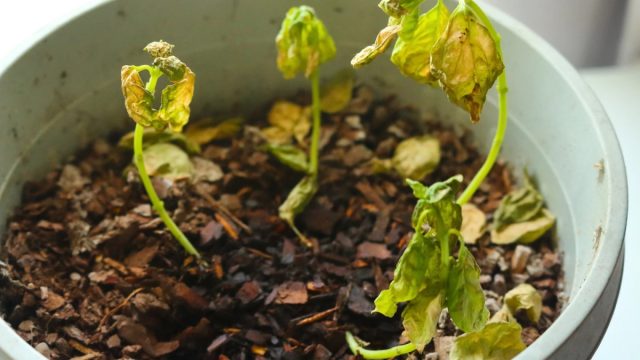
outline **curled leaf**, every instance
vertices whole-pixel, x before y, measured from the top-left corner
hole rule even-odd
[[[499,206],[494,215],[493,228],[491,234],[491,242],[498,244],[510,244],[516,242],[525,243],[525,244],[533,242],[546,233],[555,224],[555,218],[551,212],[544,208],[542,195],[536,190],[531,179],[525,171],[525,187],[514,190],[502,199]]]
[[[382,29],[378,34],[375,40],[374,44],[368,46],[363,49],[352,58],[351,63],[352,66],[357,69],[371,62],[378,56],[386,51],[396,37],[401,29],[401,26],[397,24],[393,24]]]
[[[445,5],[439,1],[433,8],[426,13],[418,16],[418,9],[404,17],[402,21],[402,29],[396,42],[390,59],[403,74],[422,83],[433,85],[438,83],[431,73],[430,61],[431,51],[434,45],[444,31],[446,27],[449,17],[449,11]]]
[[[486,323],[489,317],[489,312],[485,306],[485,296],[479,281],[480,269],[475,260],[472,254],[461,241],[457,260],[452,264],[448,279],[447,294],[446,304],[454,324],[459,328],[465,332],[470,332],[480,330]]]
[[[418,9],[419,5],[425,0],[381,0],[378,5],[388,16],[392,17],[399,18],[416,9]]]
[[[465,3],[461,2],[451,15],[446,28],[443,34],[433,47],[431,59],[431,71],[451,101],[469,112],[472,122],[478,122],[483,107],[487,93],[504,69],[503,63],[496,44],[490,33],[474,13]]]
[[[123,95],[125,99],[125,107],[130,118],[144,127],[149,127],[154,125],[155,117],[155,113],[152,108],[153,102],[153,95],[145,89],[145,86],[137,69],[135,66],[123,66],[121,70],[121,86]],[[162,124],[157,124],[161,127]]]
[[[427,274],[437,274],[440,266],[440,249],[436,247],[434,238],[425,238],[421,233],[416,232],[412,237],[407,247],[401,256],[394,271],[394,277],[388,288],[382,291],[375,300],[375,311],[387,317],[391,317],[397,312],[397,304],[403,302],[412,301],[418,294],[422,290],[426,287]]]
[[[180,132],[188,122],[190,114],[190,104],[194,93],[195,75],[186,65],[181,78],[177,78],[171,79],[172,83],[162,90],[161,101],[161,106],[157,113],[160,120],[168,124],[171,129],[176,132]]]
[[[462,205],[462,223],[460,231],[465,243],[470,244],[475,244],[485,231],[486,217],[483,211],[473,204],[467,203]]]
[[[505,296],[504,302],[512,314],[516,314],[519,310],[525,310],[530,321],[537,323],[540,318],[542,309],[542,297],[532,285],[523,283],[519,285],[515,288],[507,292]]]
[[[530,220],[538,216],[543,207],[543,199],[541,195],[536,189],[527,173],[525,171],[525,186],[519,189],[513,191],[506,195],[501,201],[497,210],[495,211],[493,224],[494,228],[499,230],[508,225]]]
[[[284,19],[280,30],[276,38],[276,46],[278,51],[277,62],[278,67],[285,78],[293,78],[299,73],[304,73],[307,78],[315,72],[319,65],[329,60],[335,56],[336,50],[334,42],[324,25],[317,17],[314,10],[310,7],[306,6],[301,6],[297,7],[292,7],[287,13]]]
[[[276,101],[273,105],[268,114],[268,121],[271,126],[262,130],[262,134],[269,144],[281,145],[290,143],[293,136],[299,143],[303,143],[306,136],[311,128],[311,113],[309,107],[303,107],[294,103],[286,101]]]
[[[239,117],[234,117],[215,124],[210,120],[200,121],[193,124],[188,127],[185,132],[186,137],[191,141],[198,144],[203,145],[213,141],[231,138],[235,136],[242,128],[244,120]]]
[[[435,170],[440,160],[440,145],[437,139],[428,135],[409,138],[403,141],[396,147],[392,161],[393,167],[398,174],[402,177],[411,179],[420,180]]]
[[[555,217],[547,209],[542,209],[538,216],[535,218],[527,221],[508,225],[500,230],[493,229],[491,232],[491,241],[495,244],[503,245],[510,244],[517,242],[524,244],[528,244],[534,242],[552,228],[555,223]]]
[[[454,343],[449,355],[449,360],[464,360],[473,359],[496,360],[511,360],[527,347],[521,339],[521,328],[519,324],[511,322],[498,322],[487,324],[482,330],[461,335],[455,339]]]
[[[187,153],[177,146],[169,143],[158,143],[147,147],[143,152],[143,157],[145,169],[150,176],[160,176],[164,178],[172,180],[187,179],[193,175],[193,165]]]
[[[328,83],[324,84],[321,90],[321,110],[327,113],[335,113],[340,111],[346,107],[351,100],[355,78],[353,71],[350,69],[345,69],[345,70],[338,72],[335,76],[330,79]]]
[[[193,141],[183,134],[169,131],[158,131],[148,128],[144,130],[143,140],[144,138],[143,148],[159,143],[171,143],[180,147],[190,154],[197,154],[201,152],[199,144]],[[130,132],[121,137],[118,143],[119,147],[133,150],[134,132]]]
[[[403,325],[411,342],[415,345],[418,352],[422,352],[427,344],[429,343],[436,333],[438,322],[443,306],[444,295],[440,288],[429,288],[422,291],[407,305],[402,314]]]
[[[457,238],[449,231],[453,229],[459,230],[462,222],[461,207],[456,202],[456,195],[462,182],[462,175],[456,175],[443,182],[437,182],[428,187],[424,199],[426,203],[425,210],[431,210],[426,212],[426,220],[430,227],[433,228],[437,236],[449,236],[453,241]],[[414,211],[414,218],[416,211],[418,207]]]
[[[297,147],[293,145],[288,144],[284,145],[276,145],[270,144],[267,149],[270,153],[283,164],[296,171],[302,172],[306,173],[309,169],[308,159],[306,153]]]
[[[125,99],[125,106],[130,117],[136,122],[145,127],[153,127],[160,132],[169,126],[173,131],[180,132],[189,119],[190,111],[190,104],[194,93],[195,75],[183,62],[171,54],[173,45],[161,41],[149,44],[145,50],[155,57],[153,66],[123,66],[121,70],[121,86],[123,95]],[[159,77],[164,74],[169,78],[170,82],[162,91],[161,98],[161,105],[159,109],[153,109],[154,98],[153,87],[147,90],[140,76],[142,70],[149,71],[150,77],[149,83],[155,84]]]
[[[311,242],[301,233],[295,225],[295,217],[303,211],[318,190],[318,186],[316,178],[312,176],[305,176],[291,191],[283,204],[279,208],[279,217],[284,220],[289,224],[296,234],[305,245],[311,246]]]

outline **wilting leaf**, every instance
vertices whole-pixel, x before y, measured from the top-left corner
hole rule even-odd
[[[213,182],[217,181],[223,178],[224,174],[221,168],[216,164],[210,160],[204,158],[198,157],[194,157],[192,161],[193,165],[193,181],[198,182],[202,181]]]
[[[493,228],[491,234],[491,239],[493,243],[500,244],[510,244],[516,242],[525,243],[530,243],[535,241],[547,232],[555,224],[555,217],[546,209],[542,206],[544,201],[541,195],[535,188],[528,174],[525,171],[525,186],[510,193],[502,199],[499,206],[494,215]]]
[[[536,189],[527,173],[525,172],[524,181],[525,179],[525,186],[515,190],[503,197],[497,210],[495,211],[493,224],[494,228],[499,230],[511,224],[527,221],[539,216],[539,214],[543,207],[543,199],[541,195]]]
[[[397,24],[393,24],[382,29],[376,37],[374,44],[367,46],[354,56],[351,61],[351,65],[355,68],[359,68],[371,62],[378,56],[386,51],[396,37],[401,28],[401,26]]]
[[[470,244],[475,244],[477,241],[483,234],[485,230],[486,216],[478,207],[469,203],[462,205],[462,223],[460,231],[465,243]]]
[[[418,9],[404,17],[402,23],[402,29],[396,42],[391,56],[391,60],[399,69],[401,73],[420,82],[433,85],[437,84],[436,79],[431,75],[430,61],[431,51],[434,45],[444,31],[446,27],[449,16],[449,10],[442,2],[438,2],[430,11],[418,17]]]
[[[305,6],[300,6],[291,8],[286,15],[276,39],[276,46],[278,51],[277,62],[278,67],[283,74],[285,78],[293,78],[299,73],[304,73],[307,78],[316,70],[319,65],[329,60],[335,56],[336,50],[334,42],[324,25],[316,16],[315,12],[311,7]]]
[[[434,229],[438,237],[443,236],[449,236],[449,230],[454,229],[459,231],[462,221],[461,209],[460,205],[456,203],[456,195],[462,182],[462,176],[458,175],[450,178],[443,182],[437,182],[429,186],[425,196],[426,208],[431,209],[426,216],[427,223]],[[451,236],[451,240],[455,240],[455,236]]]
[[[530,321],[537,323],[540,318],[542,307],[542,299],[540,295],[533,286],[523,283],[508,292],[505,296],[504,302],[514,316],[519,310],[525,310]]]
[[[193,166],[186,152],[177,146],[169,143],[157,143],[146,148],[143,152],[144,165],[147,172],[150,176],[160,176],[168,179],[175,180],[189,178],[193,175]]]
[[[309,246],[312,245],[307,238],[299,231],[295,225],[295,217],[303,211],[318,190],[317,178],[313,176],[305,176],[291,191],[283,204],[279,208],[279,217],[287,222],[295,232],[303,243]]]
[[[296,171],[307,172],[309,168],[309,166],[306,153],[297,147],[293,145],[288,144],[286,145],[268,145],[268,151],[277,159],[283,164]]]
[[[413,300],[418,294],[422,290],[427,286],[427,274],[437,274],[440,267],[440,251],[436,246],[433,237],[426,238],[418,232],[414,234],[404,252],[401,256],[394,271],[394,277],[388,289],[382,291],[375,300],[375,311],[391,318],[396,312],[398,303],[409,301]]]
[[[465,334],[460,336],[455,339],[453,346],[449,355],[449,360],[466,360],[471,359],[494,360],[511,360],[527,347],[521,339],[521,328],[519,324],[512,322],[497,322],[488,324],[482,330]]]
[[[547,209],[542,209],[537,217],[528,221],[512,224],[505,227],[500,230],[493,229],[491,232],[491,241],[496,244],[502,245],[511,244],[517,242],[527,244],[534,242],[552,228],[555,222],[555,218]]]
[[[448,280],[446,304],[450,315],[455,325],[465,332],[477,331],[485,325],[489,317],[489,312],[485,306],[485,297],[479,281],[480,270],[472,254],[461,241],[457,260],[452,264]]]
[[[433,287],[422,291],[407,305],[402,314],[403,324],[409,338],[416,347],[419,352],[423,352],[424,348],[431,340],[436,333],[438,322],[443,306],[443,292],[438,287]]]
[[[273,105],[268,114],[268,121],[271,126],[261,131],[269,144],[289,144],[293,136],[299,143],[303,142],[311,127],[311,115],[310,108],[306,107],[302,107],[294,103],[286,101],[276,101]]]
[[[165,57],[155,57],[153,66],[123,66],[121,70],[121,85],[127,111],[130,117],[136,122],[145,127],[153,127],[159,131],[169,127],[176,132],[180,132],[187,123],[190,115],[190,104],[193,96],[195,83],[195,74],[181,61],[172,54]],[[162,91],[159,109],[153,109],[154,95],[146,89],[139,72],[145,70],[150,72],[151,76],[156,78],[164,74],[169,78],[170,82]],[[145,49],[153,56],[170,54],[173,46],[163,42],[156,42],[148,45]]]
[[[351,100],[355,78],[353,71],[350,68],[339,72],[324,85],[321,90],[321,110],[328,113],[335,113],[340,111],[346,107]]]
[[[487,93],[503,70],[504,66],[495,42],[488,31],[481,23],[472,10],[461,2],[451,15],[445,31],[433,47],[431,59],[431,71],[451,101],[469,112],[472,122],[478,122],[483,107]]]
[[[378,5],[388,16],[398,18],[403,16],[417,8],[425,0],[381,0]]]
[[[159,143],[171,143],[180,147],[190,154],[197,154],[201,152],[199,144],[192,141],[183,134],[170,131],[159,131],[149,128],[145,128],[143,138],[143,148]],[[129,132],[122,137],[118,143],[118,146],[126,149],[133,149],[134,132]]]
[[[213,141],[231,138],[235,136],[242,128],[244,120],[239,117],[234,117],[218,123],[213,123],[212,121],[208,120],[197,122],[191,125],[186,129],[185,134],[188,139],[198,144],[203,145]]]
[[[177,80],[172,80],[171,84],[166,86],[162,91],[161,100],[161,106],[158,112],[158,117],[162,120],[166,122],[173,131],[180,132],[188,122],[190,114],[190,104],[194,93],[195,75],[189,68],[185,66],[185,70],[181,79]]]
[[[396,147],[392,161],[395,171],[402,177],[416,180],[420,180],[435,170],[440,160],[440,146],[438,140],[432,136],[424,135],[422,136],[412,137],[403,141]]]
[[[155,117],[155,113],[152,108],[153,102],[153,95],[145,89],[145,85],[136,67],[134,66],[123,66],[121,70],[121,86],[123,95],[125,99],[125,107],[130,118],[144,127],[149,127],[154,125]],[[156,124],[162,129],[163,124]]]

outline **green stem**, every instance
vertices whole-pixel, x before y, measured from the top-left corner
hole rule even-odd
[[[350,332],[346,332],[346,340],[348,344],[350,349],[354,355],[360,355],[366,359],[388,359],[407,354],[416,350],[415,344],[409,343],[382,350],[370,350],[363,347],[360,344]]]
[[[175,238],[186,251],[188,253],[200,259],[200,254],[182,232],[171,218],[164,207],[164,203],[158,196],[153,186],[145,167],[143,153],[143,144],[144,128],[141,124],[136,124],[134,135],[134,163],[138,171],[142,182],[151,202],[153,208]],[[143,69],[149,71],[150,77],[148,82],[145,88],[153,95],[158,80],[162,74],[160,70],[154,67]]]
[[[198,258],[201,256],[174,222],[165,210],[163,202],[158,196],[152,184],[144,165],[143,152],[143,141],[144,127],[137,123],[134,134],[134,163],[138,170],[140,178],[152,204],[152,206],[167,227],[171,233],[185,250],[188,253]]]
[[[312,73],[310,77],[312,92],[312,114],[313,120],[312,127],[311,144],[309,152],[309,174],[314,177],[317,176],[318,170],[319,146],[321,127],[320,91],[318,69]]]
[[[499,97],[499,111],[497,129],[487,158],[478,172],[464,191],[456,201],[460,204],[464,204],[469,201],[487,176],[495,163],[500,152],[507,126],[507,95],[508,89],[505,69],[498,77],[497,89]],[[501,59],[503,58],[501,46],[501,39],[499,35],[484,12],[475,2],[462,0],[461,4],[470,8],[480,19],[489,32],[495,43],[497,51]]]

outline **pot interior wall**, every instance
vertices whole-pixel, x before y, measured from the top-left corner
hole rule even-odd
[[[132,128],[132,122],[127,119],[119,86],[120,65],[145,63],[150,60],[140,49],[149,41],[163,39],[176,44],[175,53],[186,61],[197,74],[193,114],[227,114],[248,113],[279,96],[285,96],[307,85],[304,79],[284,81],[275,66],[275,50],[273,40],[284,12],[298,1],[271,1],[268,6],[256,6],[256,0],[195,1],[140,0],[109,2],[61,27],[43,39],[16,62],[0,78],[0,142],[3,148],[0,157],[0,231],[4,233],[6,219],[19,202],[22,184],[27,180],[39,178],[82,146],[112,130]],[[509,82],[510,121],[502,157],[519,170],[524,166],[534,175],[548,204],[558,219],[556,228],[558,245],[563,252],[568,295],[575,296],[591,270],[591,264],[600,244],[594,244],[594,230],[606,221],[609,207],[607,172],[601,177],[592,165],[607,157],[607,151],[588,107],[562,73],[518,35],[519,25],[499,23],[495,24],[502,35]],[[359,81],[374,86],[380,94],[398,94],[403,103],[413,104],[426,113],[433,113],[444,122],[470,128],[480,148],[486,151],[491,141],[497,117],[495,93],[491,92],[480,124],[472,126],[466,114],[450,104],[440,92],[418,85],[403,77],[383,58],[357,73]],[[370,42],[387,21],[369,0],[306,1],[314,7],[337,41],[338,55],[323,71],[325,75],[347,66],[352,55]]]

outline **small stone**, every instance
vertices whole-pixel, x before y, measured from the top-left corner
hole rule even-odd
[[[492,286],[492,290],[496,293],[500,295],[504,295],[506,292],[506,280],[503,274],[496,274],[494,277]]]
[[[40,342],[42,343],[39,343],[34,347],[36,351],[37,351],[47,358],[50,358],[52,353],[50,348],[49,347],[45,342]]]
[[[515,250],[513,256],[511,260],[511,266],[512,272],[518,274],[523,273],[527,265],[529,258],[533,251],[530,247],[522,245],[518,245]]]
[[[560,265],[559,258],[558,260],[558,255],[555,253],[545,253],[542,260],[543,266],[544,268],[549,270],[553,270]]]
[[[481,285],[485,286],[491,283],[492,283],[492,276],[487,274],[482,274],[481,276],[480,274],[479,280]]]
[[[434,340],[435,349],[439,360],[449,360],[449,353],[454,342],[455,338],[454,336],[443,336],[441,337],[435,337]]]
[[[77,282],[81,280],[82,278],[83,277],[79,274],[80,273],[74,272],[70,274],[70,279],[75,282]]]
[[[89,183],[89,179],[83,176],[79,168],[73,165],[65,165],[62,171],[59,179],[57,185],[65,192],[73,192],[80,189],[85,185]]]
[[[18,326],[18,329],[25,332],[30,332],[34,330],[36,326],[35,325],[33,321],[29,320],[24,320],[26,321],[22,321]]]
[[[543,276],[546,272],[544,265],[543,259],[538,255],[535,255],[531,257],[531,259],[530,264],[526,266],[527,273],[533,278],[539,278]]]
[[[385,260],[391,258],[391,252],[387,248],[385,244],[369,242],[364,242],[359,244],[357,248],[357,253],[356,257],[359,259],[365,259],[374,258],[380,260]]]
[[[529,275],[525,273],[521,274],[512,274],[511,278],[515,285],[519,285],[525,283],[526,283],[529,278]]]
[[[345,117],[345,123],[354,129],[362,129],[361,119],[359,115],[349,115]]]
[[[437,352],[431,352],[426,354],[425,353],[424,360],[439,360],[439,357]]]
[[[499,303],[496,299],[492,298],[487,298],[485,301],[485,305],[492,315],[499,311],[501,307]]]
[[[116,348],[121,346],[121,341],[119,336],[115,334],[113,335],[107,339],[106,343],[107,347],[111,349]]]

